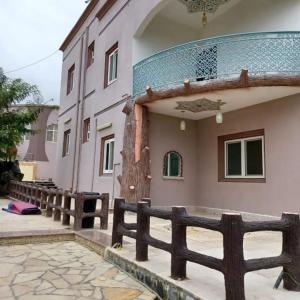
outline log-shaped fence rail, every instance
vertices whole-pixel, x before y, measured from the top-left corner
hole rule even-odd
[[[79,230],[84,227],[83,222],[88,218],[100,218],[100,229],[107,229],[108,225],[109,199],[109,194],[105,193],[101,194],[95,193],[87,193],[83,192],[79,193],[72,193],[69,191],[64,191],[55,187],[49,188],[40,184],[36,184],[31,182],[25,182],[11,181],[10,183],[9,196],[14,199],[21,201],[30,203],[38,206],[41,210],[45,210],[45,217],[53,217],[53,221],[62,221],[62,224],[67,226],[70,225],[70,217],[74,217],[74,230]],[[92,201],[96,202],[91,205],[96,208],[91,210],[87,209],[87,204]],[[101,201],[101,209],[96,209],[97,205],[97,201]],[[74,205],[72,205],[72,200],[74,201]]]
[[[225,213],[220,220],[188,215],[185,207],[174,207],[169,211],[151,208],[151,201],[148,199],[144,199],[136,204],[127,204],[123,198],[115,199],[112,240],[112,245],[123,244],[123,236],[127,236],[136,240],[136,261],[148,261],[148,245],[171,253],[171,277],[176,280],[181,280],[186,278],[186,268],[187,262],[193,262],[218,271],[222,272],[225,278],[226,300],[245,300],[244,279],[246,273],[262,269],[266,269],[278,267],[283,267],[284,274],[289,275],[283,277],[285,290],[300,291],[300,287],[298,283],[300,282],[300,220],[298,214],[287,213],[283,213],[281,220],[252,222],[244,222],[240,214]],[[245,260],[243,245],[244,234],[248,232],[255,232],[257,231],[277,231],[282,232],[283,236],[282,245],[282,252],[280,256]],[[223,247],[224,253],[223,260],[195,252],[188,249],[187,242],[186,230],[188,226],[203,228],[219,232],[223,235]],[[159,218],[172,221],[172,237],[170,243],[154,238],[150,235],[150,217]],[[137,222],[129,224],[125,222],[125,211],[133,212],[137,214]]]

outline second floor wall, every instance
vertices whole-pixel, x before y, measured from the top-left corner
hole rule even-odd
[[[184,5],[176,0],[117,0],[108,11],[98,19],[95,15],[107,1],[98,1],[92,12],[79,29],[76,35],[65,49],[62,70],[61,103],[61,112],[76,106],[77,102],[85,99],[86,105],[93,106],[91,110],[94,114],[118,102],[126,96],[132,94],[133,65],[157,52],[186,42],[236,33],[275,31],[295,31],[300,30],[300,20],[298,16],[300,5],[299,0],[232,0],[225,4],[214,14],[208,14],[208,23],[204,28],[201,21],[201,13],[189,13]],[[108,86],[105,84],[107,73],[107,53],[116,43],[118,47],[117,80]],[[94,41],[93,63],[87,67],[88,57],[88,48]],[[68,91],[70,71],[74,65],[74,70],[71,91]],[[91,94],[95,100],[89,101]]]

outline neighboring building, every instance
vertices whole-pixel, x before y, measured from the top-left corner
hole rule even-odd
[[[63,60],[58,142],[57,183],[65,189],[105,192],[109,192],[112,198],[121,195],[132,201],[150,196],[154,205],[160,206],[179,205],[200,206],[272,214],[278,214],[283,211],[299,211],[300,177],[299,149],[300,145],[300,1],[258,0],[198,1],[199,6],[207,13],[188,12],[187,3],[198,3],[191,0],[92,0],[60,48],[63,52]]]
[[[37,133],[33,135],[29,134],[24,135],[22,144],[17,146],[18,151],[17,158],[20,162],[21,171],[24,173],[24,180],[51,180],[55,181],[56,165],[57,132],[58,116],[59,107],[52,105],[34,105],[31,104],[27,105],[18,105],[17,109],[25,109],[29,107],[35,107],[40,109],[40,113],[37,121],[30,126],[30,128],[37,131]]]

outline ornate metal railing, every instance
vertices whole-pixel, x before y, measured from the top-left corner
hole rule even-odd
[[[151,86],[152,89],[164,89],[176,86],[183,83],[186,78],[193,82],[214,79],[218,79],[238,76],[242,69],[247,69],[250,75],[281,74],[295,74],[300,73],[300,32],[269,32],[267,33],[254,33],[238,34],[196,41],[177,46],[158,53],[140,62],[134,66],[133,75],[133,96],[144,94],[146,86]]]

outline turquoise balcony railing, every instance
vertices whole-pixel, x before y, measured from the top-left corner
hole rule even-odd
[[[133,95],[136,96],[142,95],[145,91],[146,86],[150,86],[154,90],[165,89],[181,85],[186,78],[192,82],[233,77],[239,75],[242,69],[247,69],[250,75],[283,74],[300,74],[300,32],[269,32],[267,33],[250,33],[225,36],[196,41],[191,42],[168,49],[158,53],[140,62],[134,66],[133,75]]]

